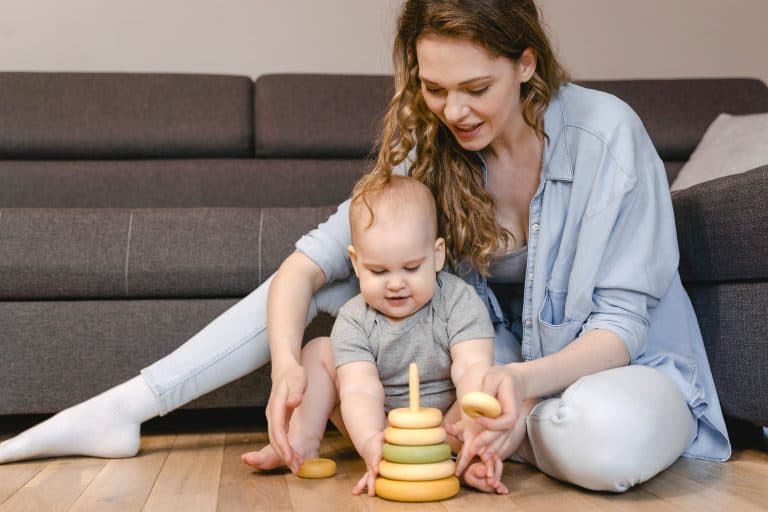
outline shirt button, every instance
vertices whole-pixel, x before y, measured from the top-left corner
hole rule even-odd
[[[531,282],[532,281],[534,277],[532,272],[528,274],[528,278]]]
[[[525,323],[525,328],[531,328],[532,326],[532,321],[530,320],[526,320]]]
[[[539,225],[540,224],[537,223],[533,224],[532,229],[534,231],[538,231],[539,229]]]

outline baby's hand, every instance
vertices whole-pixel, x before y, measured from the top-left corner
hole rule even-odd
[[[503,468],[502,460],[494,459],[487,462],[482,462],[478,461],[471,463],[461,476],[465,484],[483,492],[502,494],[508,494],[508,489],[501,479]]]
[[[360,454],[366,463],[367,469],[366,473],[357,483],[353,488],[353,495],[361,495],[366,489],[369,496],[375,496],[374,482],[378,474],[379,463],[381,462],[384,438],[383,432],[377,432],[369,438],[364,444]]]

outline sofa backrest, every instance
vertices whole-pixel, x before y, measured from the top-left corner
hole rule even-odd
[[[248,77],[209,75],[114,73],[12,73],[0,73],[0,159],[121,159],[247,157],[252,154],[252,82]]]

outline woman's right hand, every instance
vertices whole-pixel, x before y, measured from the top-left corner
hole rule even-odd
[[[266,412],[270,444],[275,450],[292,472],[296,473],[302,463],[301,456],[294,453],[287,436],[289,421],[294,410],[301,402],[307,386],[307,379],[306,370],[296,362],[282,369],[277,373],[273,372],[272,386]]]

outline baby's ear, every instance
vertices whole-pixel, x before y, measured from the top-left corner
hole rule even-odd
[[[349,245],[347,249],[349,258],[350,258],[355,274],[359,279],[359,275],[357,265],[357,257],[355,249],[352,245]]]
[[[445,242],[442,237],[438,237],[435,242],[435,271],[438,272],[442,270],[444,266],[446,257],[445,250]]]

